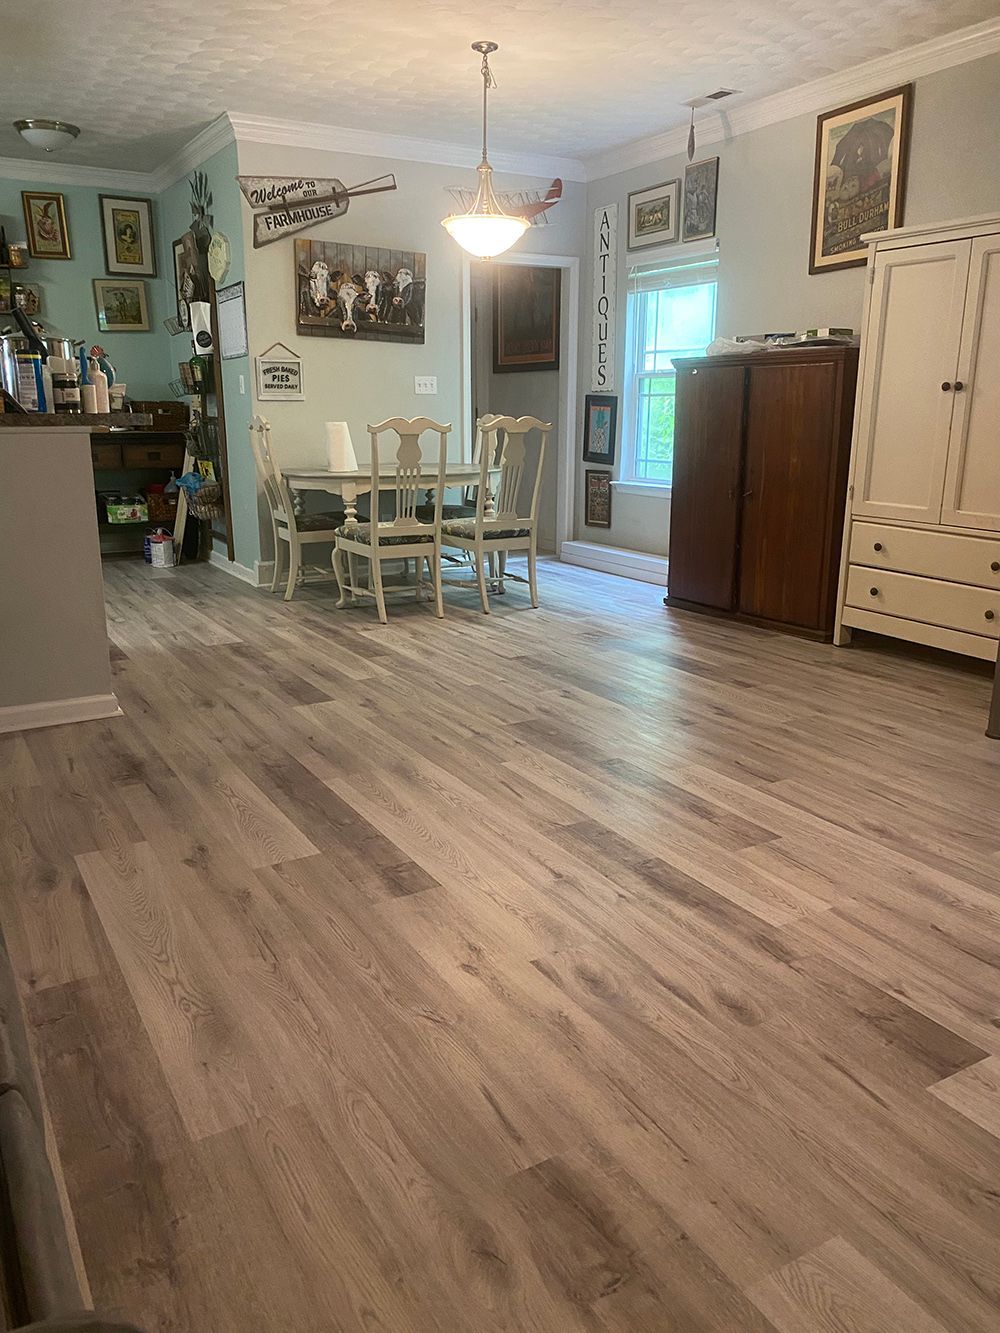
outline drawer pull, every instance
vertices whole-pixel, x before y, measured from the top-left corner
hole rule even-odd
[[[946,381],[942,383],[941,388],[943,392],[948,392],[952,390],[953,386],[951,382]]]
[[[993,561],[990,566],[991,572],[1000,572],[1000,561]]]
[[[995,617],[995,612],[992,610],[987,610],[985,613],[985,619],[988,621],[992,621]]]
[[[874,551],[879,552],[883,551],[883,544],[880,542],[875,542],[873,547]]]
[[[879,588],[874,586],[870,588],[870,595],[874,597],[879,595]]]
[[[962,392],[965,387],[964,382],[960,381],[956,381],[954,385],[954,390],[957,392]]]

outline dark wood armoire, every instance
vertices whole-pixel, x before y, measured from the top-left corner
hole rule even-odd
[[[818,638],[832,638],[848,473],[858,359],[854,346],[790,348],[750,354],[678,359],[667,605],[734,617]]]

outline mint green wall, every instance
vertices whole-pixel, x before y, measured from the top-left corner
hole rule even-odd
[[[250,364],[249,357],[222,361],[226,417],[232,520],[236,562],[252,570],[260,555],[256,474],[247,429],[252,410],[250,396]],[[228,236],[231,247],[231,265],[222,285],[245,279],[241,199],[235,177],[237,173],[237,150],[235,142],[218,151],[198,167],[208,176],[213,197],[214,228]],[[174,311],[172,243],[192,225],[190,172],[158,196],[159,270],[170,275],[170,314]],[[182,333],[172,337],[165,334],[169,378],[178,376],[177,363],[192,355],[190,336]]]
[[[126,381],[131,397],[159,399],[169,397],[167,346],[169,339],[161,321],[169,314],[170,284],[165,280],[162,258],[158,261],[158,279],[146,279],[151,327],[150,332],[109,334],[98,329],[92,279],[106,276],[98,199],[100,193],[119,193],[88,186],[49,186],[33,182],[0,177],[0,216],[8,241],[26,240],[20,191],[59,191],[65,200],[72,258],[68,260],[31,259],[29,268],[23,271],[23,281],[38,283],[42,294],[41,321],[67,337],[86,340],[88,347],[98,342],[106,349],[120,379]],[[154,229],[160,221],[154,201]],[[10,322],[0,313],[0,328]]]

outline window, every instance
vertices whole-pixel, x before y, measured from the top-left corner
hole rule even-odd
[[[675,385],[672,358],[702,354],[715,337],[717,282],[717,260],[704,257],[677,267],[638,268],[631,273],[628,297],[628,373],[626,385],[626,417],[621,481],[670,486],[673,456]]]

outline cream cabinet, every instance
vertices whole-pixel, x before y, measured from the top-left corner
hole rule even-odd
[[[878,234],[871,240],[859,386],[840,589],[837,642],[847,642],[852,629],[859,628],[995,660],[1000,619],[1000,218],[986,218],[935,228],[907,228]]]

